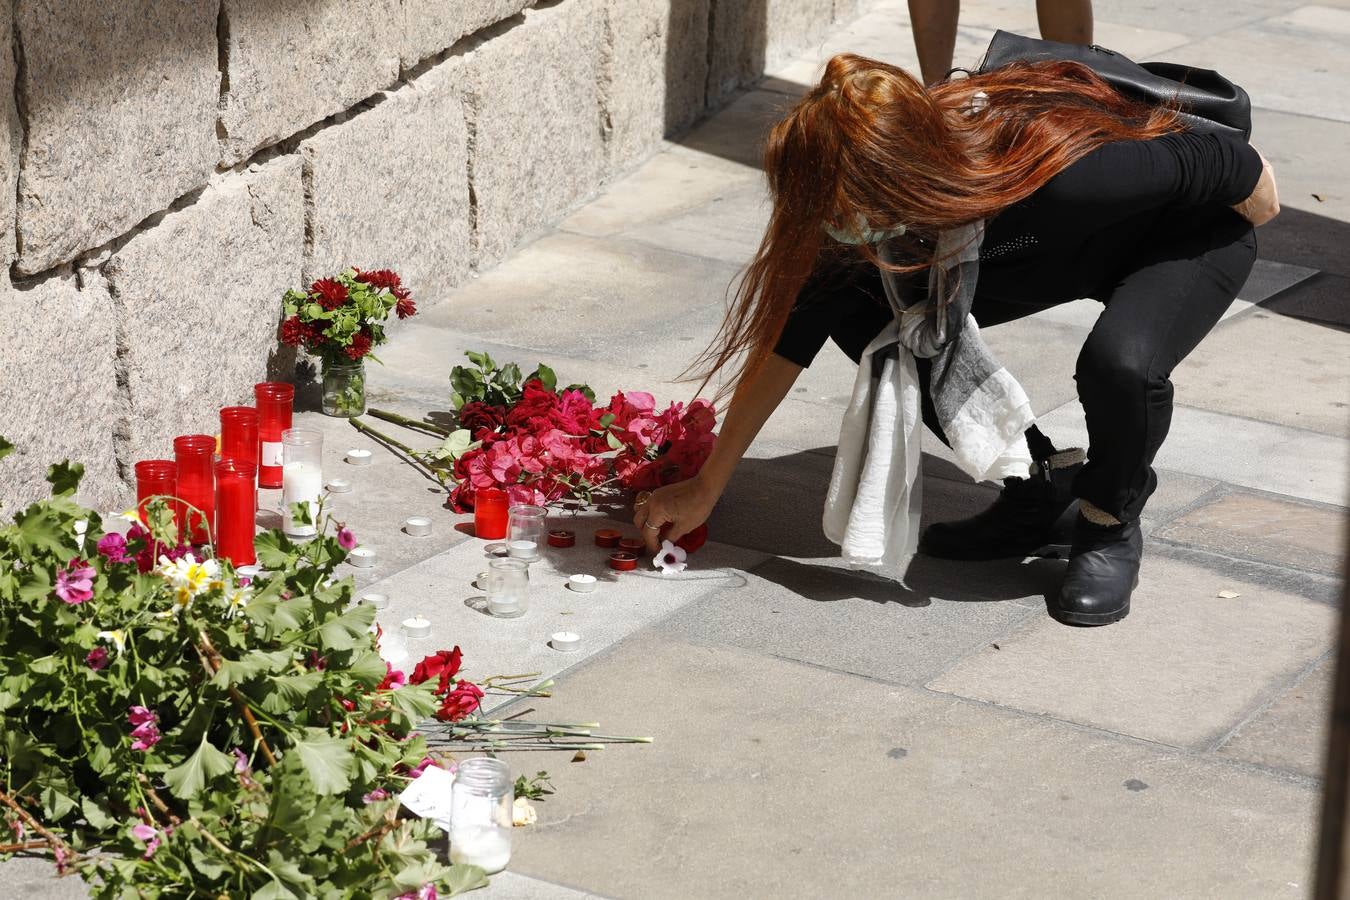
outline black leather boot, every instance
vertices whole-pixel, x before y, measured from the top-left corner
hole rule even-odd
[[[1090,626],[1110,624],[1128,615],[1131,593],[1137,585],[1142,553],[1142,534],[1137,521],[1114,525],[1100,525],[1089,521],[1080,513],[1075,524],[1073,548],[1063,584],[1051,611],[1055,618],[1069,624]]]
[[[1004,479],[1004,488],[989,508],[968,519],[933,524],[923,531],[918,548],[920,553],[939,558],[961,560],[984,560],[1033,556],[1067,557],[1072,539],[1072,518],[1064,516],[1074,502],[1071,490],[1073,479],[1083,466],[1084,452],[1074,448],[1052,453],[1036,464],[1028,479]]]

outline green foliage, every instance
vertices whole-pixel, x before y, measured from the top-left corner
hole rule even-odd
[[[514,793],[517,798],[524,797],[533,801],[541,800],[547,795],[553,794],[554,790],[548,772],[541,770],[532,778],[528,778],[523,774],[517,777],[514,787]]]
[[[151,568],[152,534],[135,525],[127,538],[126,560],[94,550],[105,531],[100,517],[72,500],[81,468],[64,463],[51,468],[52,497],[22,510],[0,532],[0,788],[57,838],[51,850],[59,865],[79,868],[95,898],[257,897],[393,898],[432,883],[442,897],[482,884],[481,869],[442,865],[428,843],[440,834],[430,822],[398,819],[396,796],[428,748],[412,729],[437,709],[430,685],[381,688],[387,671],[371,633],[373,609],[354,604],[351,579],[335,580],[336,567],[346,556],[321,509],[318,538],[299,546],[275,531],[258,536],[256,547],[267,572],[245,587],[229,563],[188,557]],[[172,527],[168,505],[156,500],[147,512],[154,532]],[[7,807],[0,818],[27,841],[38,836]]]
[[[524,384],[537,379],[550,391],[557,391],[557,376],[551,368],[541,362],[532,373],[523,376],[518,365],[511,363],[499,367],[486,352],[467,351],[465,355],[473,366],[455,366],[451,371],[450,378],[452,390],[451,401],[456,411],[469,402],[482,402],[492,406],[509,407],[521,398]],[[595,393],[585,384],[572,384],[566,390],[579,390],[593,403]]]
[[[386,342],[384,323],[397,306],[398,299],[388,287],[373,285],[359,279],[357,270],[350,268],[331,278],[346,289],[346,301],[328,309],[319,302],[321,295],[311,287],[309,291],[289,290],[282,297],[285,318],[295,317],[309,329],[308,338],[302,343],[309,352],[322,358],[326,366],[353,362],[347,351],[358,335],[364,333],[373,349]],[[365,354],[370,358],[379,361],[373,354]]]

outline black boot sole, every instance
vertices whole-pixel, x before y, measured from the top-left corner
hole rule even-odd
[[[919,554],[933,558],[960,561],[989,561],[1003,559],[1022,559],[1028,557],[1036,557],[1056,559],[1069,559],[1071,544],[1057,542],[1044,544],[1024,550],[1018,549],[1004,549],[992,554],[983,553],[978,550],[971,552],[935,552],[921,545],[918,549]]]
[[[1056,609],[1052,613],[1052,617],[1063,624],[1088,627],[1112,624],[1126,617],[1129,612],[1129,602],[1116,611],[1105,613],[1082,613],[1068,612]]]

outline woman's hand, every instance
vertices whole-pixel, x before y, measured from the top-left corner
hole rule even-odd
[[[634,524],[638,527],[649,550],[654,553],[659,549],[662,539],[676,541],[702,524],[707,520],[718,499],[718,493],[711,490],[697,476],[692,479],[658,489],[650,494],[640,495],[635,505]]]
[[[1259,181],[1249,197],[1232,208],[1255,226],[1263,225],[1277,216],[1280,210],[1277,187],[1272,166],[1258,151],[1263,167]]]

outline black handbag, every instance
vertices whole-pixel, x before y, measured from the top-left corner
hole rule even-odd
[[[1251,132],[1251,104],[1247,91],[1215,71],[1166,62],[1136,63],[1121,54],[1096,45],[1087,46],[1035,39],[999,30],[995,34],[977,71],[984,72],[1018,61],[1067,60],[1085,64],[1123,94],[1147,103],[1176,102],[1187,125],[1198,131],[1218,131],[1249,140]]]

